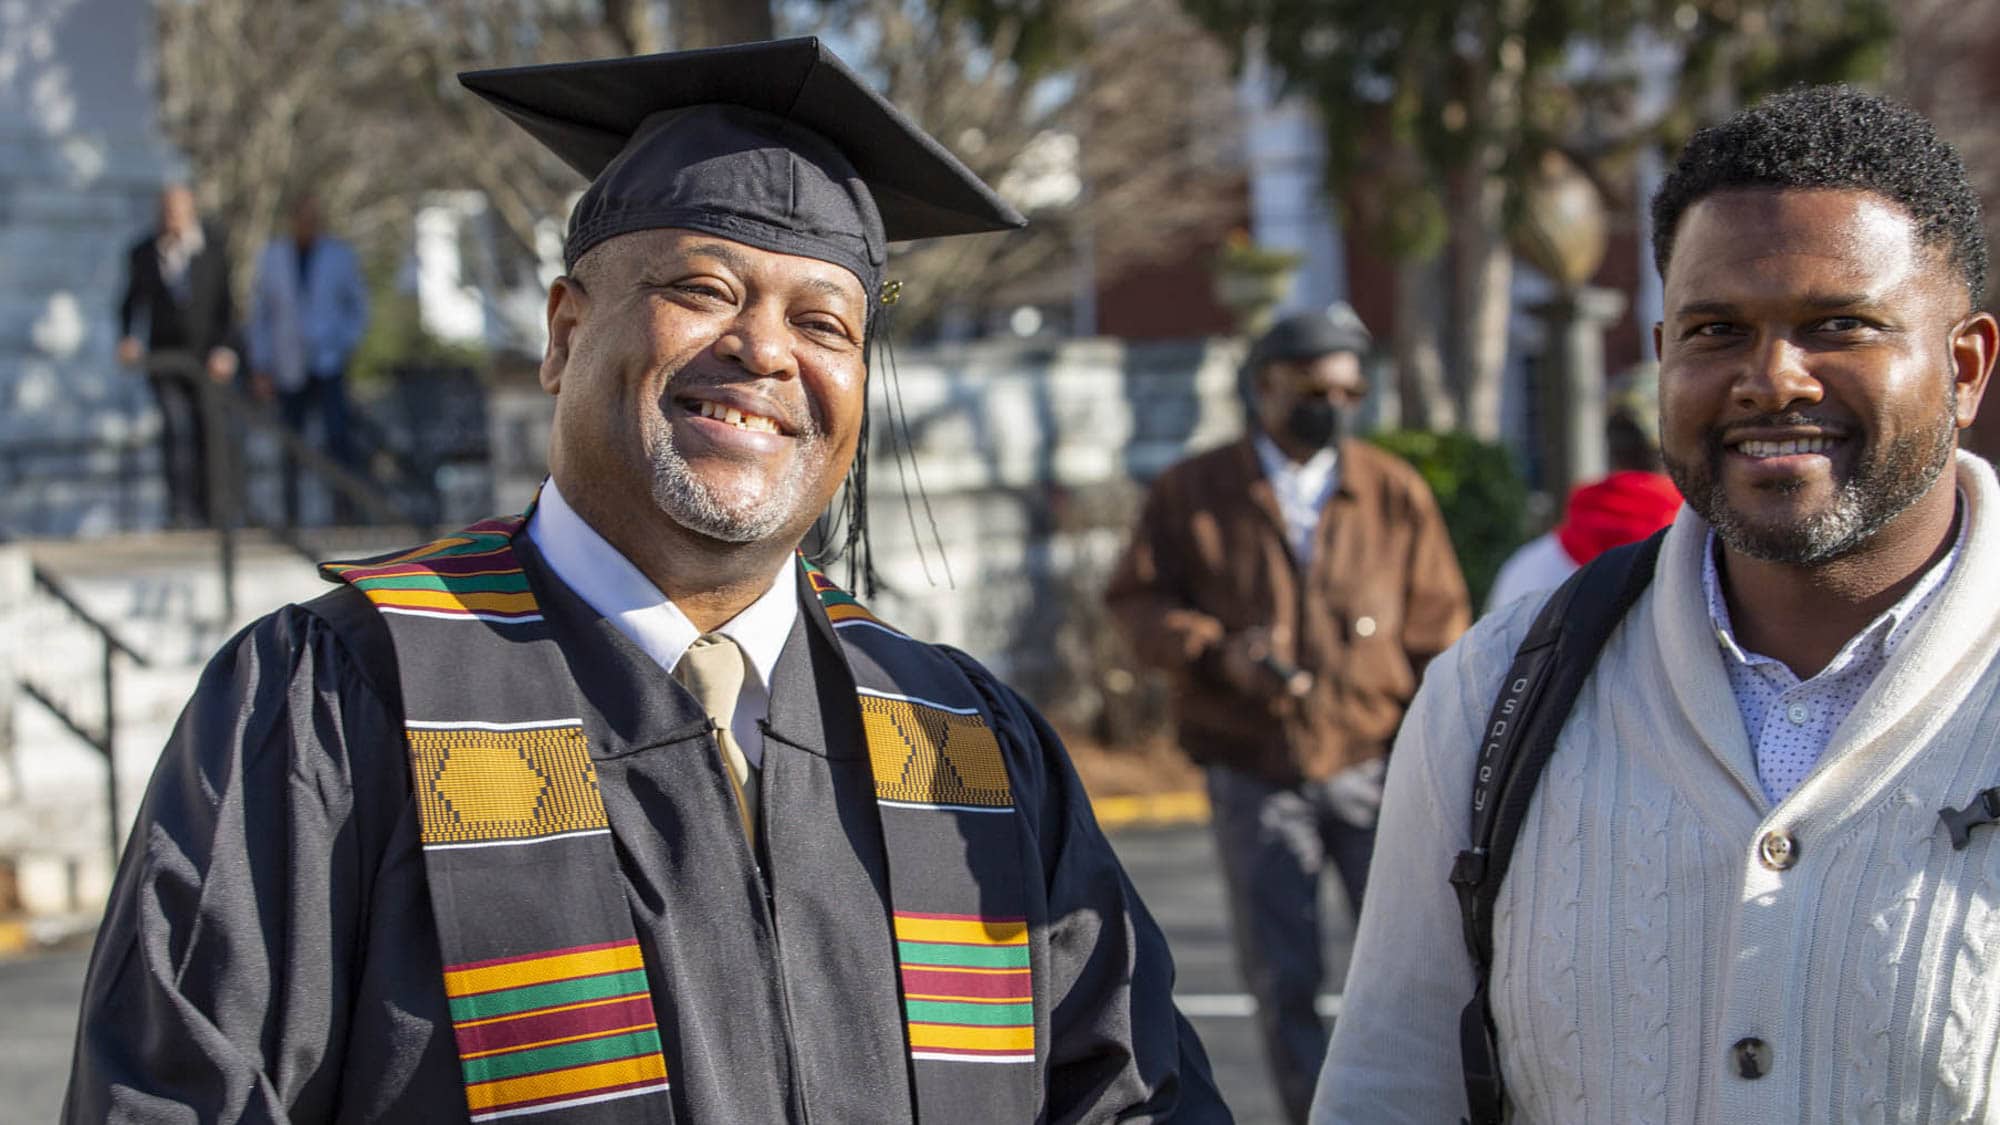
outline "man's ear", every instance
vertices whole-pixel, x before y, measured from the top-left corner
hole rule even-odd
[[[1962,430],[1972,424],[1995,364],[1996,351],[2000,349],[2000,324],[1991,313],[1977,312],[1954,330],[1952,341],[1957,423]]]
[[[548,340],[538,374],[540,384],[547,394],[559,395],[563,375],[569,361],[574,335],[587,309],[588,295],[580,282],[572,276],[562,275],[551,282],[547,298],[546,317]]]

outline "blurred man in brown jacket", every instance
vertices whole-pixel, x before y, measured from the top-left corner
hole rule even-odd
[[[1251,436],[1181,462],[1159,477],[1106,597],[1141,657],[1173,675],[1180,741],[1191,757],[1206,768],[1241,969],[1256,996],[1267,1050],[1289,1117],[1304,1123],[1326,1042],[1326,1027],[1314,1008],[1324,977],[1318,884],[1330,866],[1358,912],[1366,879],[1387,752],[1425,664],[1452,643],[1469,623],[1469,598],[1435,501],[1418,474],[1400,459],[1350,437],[1354,413],[1368,392],[1361,361],[1370,336],[1350,307],[1338,305],[1326,312],[1287,316],[1256,342],[1244,369]]]

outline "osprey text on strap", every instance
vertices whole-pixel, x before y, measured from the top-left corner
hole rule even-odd
[[[1471,808],[1470,848],[1457,856],[1450,877],[1460,907],[1463,935],[1475,971],[1475,990],[1460,1016],[1461,1053],[1470,1125],[1501,1125],[1506,1099],[1489,991],[1494,905],[1534,791],[1572,707],[1605,642],[1652,578],[1664,531],[1645,540],[1608,551],[1579,570],[1547,599],[1517,650],[1485,726],[1477,761]]]

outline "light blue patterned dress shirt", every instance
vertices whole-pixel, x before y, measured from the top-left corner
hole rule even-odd
[[[1931,568],[1901,599],[1848,641],[1824,669],[1802,681],[1782,661],[1744,650],[1734,637],[1728,608],[1720,588],[1715,535],[1711,530],[1704,556],[1703,587],[1724,666],[1754,754],[1760,783],[1771,803],[1780,803],[1807,778],[1840,726],[1883,667],[1896,646],[1928,610],[1962,552],[1965,535],[1964,502],[1960,500],[1957,538],[1949,555]]]

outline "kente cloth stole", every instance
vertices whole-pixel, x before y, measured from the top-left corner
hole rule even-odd
[[[801,556],[808,579],[838,637],[855,681],[875,781],[878,813],[888,851],[893,919],[919,1122],[1031,1122],[1039,1117],[1044,1056],[1038,1052],[1036,1009],[1049,1010],[1046,996],[1039,999],[1028,935],[1026,872],[1040,872],[1039,851],[1015,805],[1006,763],[987,703],[962,669],[938,649],[914,640],[880,620]]]
[[[322,573],[359,589],[381,613],[398,656],[407,740],[429,890],[443,954],[445,986],[472,1121],[532,1116],[546,1125],[661,1125],[672,1121],[669,1083],[653,1001],[585,736],[580,695],[510,545],[521,520],[487,520],[416,550],[358,564],[328,564]]]
[[[482,522],[416,550],[379,559],[323,566],[325,577],[355,585],[383,615],[399,657],[407,738],[430,892],[444,958],[446,990],[473,1121],[531,1116],[550,1125],[671,1122],[669,1083],[652,999],[585,734],[580,694],[511,546],[523,516]],[[885,625],[809,565],[806,570],[854,672],[884,838],[918,1121],[1034,1121],[1041,1103],[1034,974],[1028,936],[1026,872],[1039,869],[1038,852],[1013,804],[1012,787],[987,705],[956,663]]]

